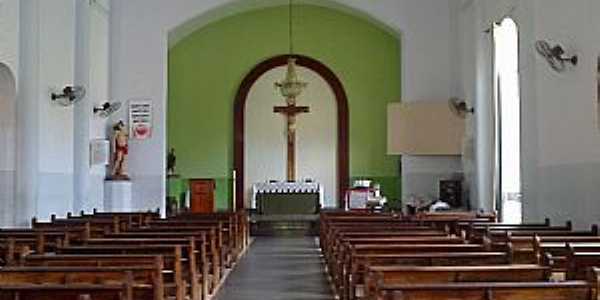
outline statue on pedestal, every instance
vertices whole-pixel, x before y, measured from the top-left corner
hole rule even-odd
[[[175,150],[174,148],[171,148],[167,156],[167,175],[170,176],[175,176],[176,159]]]
[[[113,166],[111,176],[109,179],[114,180],[131,180],[127,174],[128,143],[128,134],[127,129],[123,121],[118,121],[113,127],[113,136],[112,141],[113,147]]]

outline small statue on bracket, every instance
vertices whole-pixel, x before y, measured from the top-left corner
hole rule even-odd
[[[128,136],[127,129],[123,121],[118,121],[113,127],[113,140],[112,144],[113,152],[113,167],[110,179],[113,180],[131,180],[127,174],[128,144]]]
[[[175,176],[176,159],[175,149],[173,148],[171,148],[167,156],[167,175],[170,176]]]

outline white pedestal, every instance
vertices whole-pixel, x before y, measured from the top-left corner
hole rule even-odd
[[[109,212],[132,212],[132,185],[131,181],[125,180],[106,180],[105,183],[104,211]]]

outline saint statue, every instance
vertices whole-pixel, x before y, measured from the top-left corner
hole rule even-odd
[[[129,176],[127,174],[127,167],[128,145],[128,136],[127,129],[123,121],[118,121],[113,127],[113,166],[112,175],[111,179],[116,180],[129,180]]]
[[[174,175],[175,175],[176,159],[175,150],[174,148],[171,148],[168,154],[167,159],[167,175],[171,176]]]

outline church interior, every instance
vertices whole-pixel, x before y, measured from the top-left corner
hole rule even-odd
[[[600,300],[600,73],[600,0],[0,0],[0,299],[139,300],[337,299],[342,300]]]

